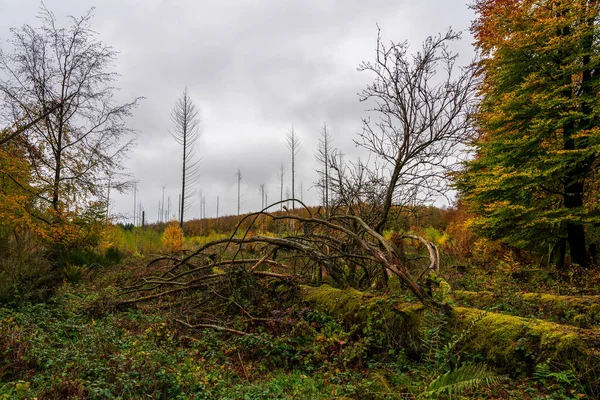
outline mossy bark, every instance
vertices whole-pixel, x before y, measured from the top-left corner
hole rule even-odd
[[[453,307],[448,315],[445,327],[453,336],[470,329],[468,336],[461,350],[482,357],[510,374],[532,373],[537,364],[547,362],[556,370],[574,370],[580,377],[587,388],[600,388],[600,329],[585,329],[534,319],[489,312],[482,316],[483,311],[475,308],[461,307]],[[344,323],[381,330],[400,330],[395,332],[387,332],[386,336],[393,336],[400,339],[389,344],[416,351],[422,335],[426,308],[420,304],[391,302],[387,297],[370,296],[352,288],[336,289],[326,285],[318,287],[301,286],[300,296],[312,306]],[[387,322],[372,327],[373,315]]]
[[[455,290],[454,294],[456,301],[460,304],[481,308],[502,306],[521,316],[531,316],[584,328],[594,328],[600,327],[600,296],[566,296],[538,293],[514,293],[504,296],[497,295],[489,291],[477,292]]]
[[[380,346],[391,346],[395,348],[403,348],[409,353],[413,353],[420,344],[419,337],[414,333],[418,331],[416,326],[419,322],[419,314],[426,308],[420,303],[414,303],[398,304],[387,296],[373,296],[349,287],[344,289],[338,289],[325,284],[319,287],[301,286],[300,291],[301,298],[317,310],[326,313],[334,318],[348,329],[363,335],[368,335],[376,340]]]

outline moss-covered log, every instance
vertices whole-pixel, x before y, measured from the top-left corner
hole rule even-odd
[[[450,335],[457,335],[469,329],[468,337],[462,347],[462,351],[480,356],[510,374],[532,373],[537,364],[547,363],[555,370],[570,370],[580,376],[583,384],[592,392],[600,386],[600,329],[585,329],[534,319],[488,312],[482,317],[483,310],[466,307],[454,307],[448,314],[444,327]],[[393,329],[398,331],[386,334],[401,339],[391,344],[408,347],[413,351],[418,348],[426,314],[424,306],[411,303],[395,303],[384,297],[374,297],[353,289],[336,289],[326,285],[318,287],[302,286],[301,295],[303,299],[317,309],[330,315],[340,321],[374,329]],[[373,319],[371,314],[387,322],[372,327]]]
[[[325,284],[319,287],[301,286],[300,293],[301,297],[314,308],[331,316],[340,322],[348,329],[380,339],[380,344],[397,348],[405,348],[412,351],[418,346],[418,339],[415,334],[417,330],[413,325],[418,323],[418,313],[426,308],[419,303],[415,304],[408,303],[398,306],[394,300],[385,296],[373,296],[349,287],[345,289],[337,289]]]
[[[572,325],[583,328],[589,328],[600,327],[600,296],[566,296],[538,293],[512,293],[508,295],[497,295],[489,291],[477,292],[455,290],[454,295],[456,300],[459,304],[481,308],[494,308],[501,311],[507,310],[514,314],[527,317],[532,316],[559,323]]]

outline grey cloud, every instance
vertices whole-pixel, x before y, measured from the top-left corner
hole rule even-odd
[[[244,175],[244,200],[242,209],[246,211],[259,208],[258,184],[267,183],[271,199],[279,198],[278,169],[282,161],[286,170],[286,185],[290,185],[290,163],[284,137],[293,124],[304,146],[298,156],[297,189],[303,181],[307,202],[314,204],[319,200],[316,191],[308,189],[316,179],[313,155],[322,123],[326,120],[336,143],[352,159],[362,154],[351,141],[360,130],[366,104],[359,103],[356,94],[374,77],[355,71],[360,61],[372,59],[375,53],[376,24],[380,24],[384,40],[407,41],[416,49],[426,36],[445,30],[450,25],[458,29],[467,29],[472,15],[462,0],[401,1],[397,0],[289,0],[232,0],[212,1],[106,0],[97,4],[92,25],[104,41],[120,52],[114,68],[120,73],[118,101],[128,101],[137,96],[145,96],[129,122],[138,132],[138,144],[126,164],[138,181],[139,194],[151,220],[155,219],[163,184],[175,210],[180,182],[180,150],[166,131],[172,126],[168,115],[185,86],[201,112],[203,134],[198,144],[201,175],[197,184],[207,199],[207,215],[216,213],[216,196],[220,197],[220,214],[236,212],[236,173],[238,166]],[[0,39],[9,37],[8,27],[29,23],[36,26],[38,0],[1,0]],[[46,5],[60,18],[68,14],[81,15],[94,4],[87,0],[45,0]],[[114,196],[113,211],[128,214],[133,210],[133,195]],[[468,34],[459,46],[461,53],[472,55]]]

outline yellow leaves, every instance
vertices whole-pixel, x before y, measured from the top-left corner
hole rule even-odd
[[[166,227],[161,238],[162,243],[166,251],[170,253],[174,253],[182,250],[184,242],[184,234],[177,221],[172,221]]]
[[[36,224],[29,211],[32,206],[32,195],[25,190],[29,187],[28,179],[29,173],[29,165],[20,154],[19,148],[11,144],[0,149],[0,219],[4,227],[17,228],[31,227]]]

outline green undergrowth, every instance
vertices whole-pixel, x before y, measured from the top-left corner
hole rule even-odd
[[[149,313],[134,309],[119,311],[114,307],[116,290],[111,287],[93,292],[80,285],[64,284],[55,296],[43,304],[23,304],[17,307],[0,309],[0,399],[26,399],[35,398],[78,399],[142,398],[173,399],[311,399],[355,398],[366,399],[403,398],[419,398],[429,379],[428,365],[411,362],[401,350],[395,351],[385,346],[383,337],[346,328],[326,314],[305,307],[285,306],[275,320],[284,325],[271,329],[265,327],[243,336],[209,330],[199,331],[180,327],[157,312]]]
[[[185,334],[163,318],[135,311],[115,312],[110,305],[111,289],[104,294],[79,292],[68,288],[45,304],[27,305],[11,309],[0,309],[0,399],[27,398],[95,399],[118,398],[207,399],[312,398],[332,398],[339,393],[351,394],[346,387],[348,379],[361,381],[363,375],[351,373],[334,377],[335,368],[315,375],[314,368],[299,361],[306,352],[283,339],[264,334],[239,337],[205,331],[195,337]],[[324,347],[331,346],[331,334],[321,339]],[[297,362],[299,368],[291,368]]]
[[[472,345],[472,338],[484,338],[483,326],[493,334],[492,313],[485,315],[476,310],[458,310],[455,316],[430,312],[409,298],[396,294],[380,295],[368,294],[352,289],[334,289],[326,285],[318,287],[297,287],[279,282],[254,282],[252,298],[242,291],[223,300],[231,318],[228,326],[249,333],[241,335],[207,329],[191,329],[175,322],[175,318],[184,318],[177,304],[189,313],[192,309],[200,315],[213,310],[192,294],[144,304],[125,309],[115,306],[121,297],[116,287],[156,271],[147,271],[147,260],[139,258],[115,266],[85,269],[78,284],[65,282],[47,302],[36,304],[21,303],[0,309],[0,399],[139,399],[405,399],[448,398],[451,393],[458,393],[465,398],[577,399],[584,392],[574,368],[567,368],[560,358],[583,343],[576,338],[538,335],[510,336],[498,345],[517,353],[523,348],[527,354],[552,345],[564,353],[541,352],[535,362],[505,378],[499,354],[497,359]],[[250,322],[239,310],[240,305],[256,319]],[[156,264],[151,267],[161,271],[169,266]]]
[[[428,330],[439,329],[439,337],[452,338],[461,338],[460,354],[464,359],[484,361],[499,368],[514,378],[520,376],[532,376],[541,364],[555,373],[566,371],[573,377],[573,386],[580,388],[586,387],[589,394],[598,395],[597,390],[600,385],[600,363],[596,330],[586,330],[545,321],[483,311],[475,308],[453,307],[448,315],[439,317],[438,327],[428,328],[430,311],[421,305],[383,300],[352,289],[339,290],[323,284],[317,288],[305,286],[302,291],[305,300],[319,309],[345,323],[352,323],[356,318],[361,322],[363,329],[370,327],[384,332],[388,326],[399,326],[402,333],[399,343],[406,353],[421,355],[432,345],[422,346],[422,341]],[[367,315],[376,315],[383,323],[369,324]],[[387,301],[387,308],[380,308]]]

